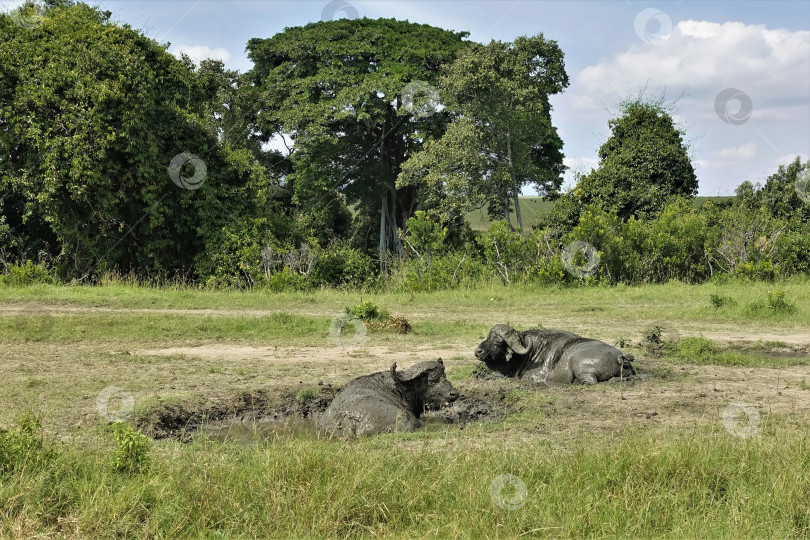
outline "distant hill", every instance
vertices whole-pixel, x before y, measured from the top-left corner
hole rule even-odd
[[[540,216],[549,211],[553,206],[553,202],[545,201],[538,197],[520,197],[520,204],[523,220],[524,228],[528,228],[538,220]],[[486,208],[468,213],[466,219],[473,230],[487,230],[491,223],[491,221],[487,215]],[[695,207],[698,208],[707,200],[722,201],[734,198],[730,196],[711,196],[709,197],[695,197],[694,202]],[[514,224],[514,211],[511,215]]]

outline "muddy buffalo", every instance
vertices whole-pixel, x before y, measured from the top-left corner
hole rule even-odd
[[[569,384],[575,381],[585,384],[594,384],[614,378],[624,378],[635,373],[632,367],[633,356],[624,354],[618,349],[598,340],[586,338],[564,331],[544,329],[536,329],[520,332],[505,324],[497,324],[491,330],[487,338],[475,350],[475,356],[493,370],[508,376],[517,377],[540,385],[557,384]]]
[[[426,410],[439,408],[457,399],[459,394],[446,377],[442,360],[417,363],[404,372],[397,372],[395,363],[389,370],[359,377],[348,382],[318,420],[318,427],[334,435],[348,437],[394,431],[412,431],[425,425],[419,417]]]

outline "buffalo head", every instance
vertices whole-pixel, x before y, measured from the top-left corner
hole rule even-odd
[[[530,352],[530,347],[524,343],[519,332],[505,324],[497,324],[490,331],[486,339],[475,349],[474,353],[477,359],[486,363],[489,368],[508,375],[513,375],[520,367],[516,361],[513,365],[509,365],[514,355],[523,356]]]
[[[427,409],[437,409],[457,399],[460,395],[446,377],[443,362],[441,358],[436,361],[421,362],[412,366],[405,371],[397,373],[396,364],[392,364],[390,372],[393,378],[412,411],[417,416]]]

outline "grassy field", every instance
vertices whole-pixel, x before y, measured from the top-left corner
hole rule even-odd
[[[519,199],[524,227],[529,227],[536,223],[541,216],[550,211],[554,203],[549,201],[545,201],[538,197],[520,197]],[[482,231],[488,229],[492,222],[487,215],[486,208],[468,213],[466,218],[472,229]],[[694,197],[694,203],[695,207],[699,207],[707,200],[721,201],[729,199],[733,197],[721,196],[714,196],[710,197]],[[511,214],[513,224],[516,223],[514,210]]]
[[[588,537],[807,537],[810,533],[810,356],[810,281],[797,279],[786,282],[595,288],[484,287],[427,294],[283,293],[156,289],[114,284],[102,287],[38,286],[0,289],[0,429],[0,538],[324,538],[349,537],[443,538]],[[509,412],[503,420],[342,442],[281,432],[246,444],[199,438],[188,445],[170,439],[154,441],[110,425],[98,402],[110,386],[121,390],[108,407],[121,412],[132,399],[132,419],[173,402],[197,407],[261,388],[282,395],[344,383],[354,376],[443,356],[451,381],[464,394],[499,396]],[[481,381],[472,377],[473,348],[496,322],[567,329],[618,344],[635,355],[640,378],[629,383],[534,390],[512,380]],[[348,307],[368,299],[411,322],[414,332],[403,335],[372,331],[345,346],[329,337],[330,322]],[[657,353],[641,342],[654,331],[670,346]],[[793,310],[770,304],[768,294],[782,289]],[[741,402],[753,416],[727,419],[723,414]],[[18,416],[31,412],[39,418],[41,429],[30,418],[17,427]]]

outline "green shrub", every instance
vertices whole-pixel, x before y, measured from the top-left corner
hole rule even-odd
[[[730,307],[736,305],[736,301],[732,298],[728,296],[722,295],[715,293],[711,293],[710,298],[711,302],[715,308],[719,308],[727,306]]]
[[[712,341],[702,336],[698,337],[687,337],[679,341],[672,352],[672,356],[692,363],[701,364],[712,364],[715,357],[719,352],[718,346]]]
[[[388,286],[394,290],[410,292],[425,292],[458,288],[464,286],[472,286],[488,278],[491,274],[480,260],[466,253],[457,252],[436,256],[429,260],[417,258],[404,259],[395,263],[391,275],[387,280]]]
[[[364,321],[385,321],[389,319],[390,315],[388,311],[381,309],[372,301],[364,301],[352,307],[346,307],[346,313],[351,315]]]
[[[311,288],[305,277],[285,266],[279,271],[272,274],[267,281],[267,287],[275,292],[292,291],[303,291]]]
[[[792,314],[796,312],[797,308],[796,304],[793,303],[786,299],[786,291],[782,290],[768,291],[768,306],[773,312],[783,314]]]
[[[310,388],[301,388],[296,394],[296,400],[301,403],[305,403],[316,398],[317,397],[317,393],[314,389]]]
[[[0,475],[10,473],[22,469],[28,469],[42,464],[53,456],[53,452],[44,450],[41,432],[42,428],[40,420],[32,414],[19,416],[17,420],[18,427],[14,430],[8,430],[0,429]]]
[[[148,438],[142,434],[129,424],[122,422],[118,422],[111,425],[111,430],[116,442],[116,447],[111,462],[112,468],[116,471],[126,473],[134,473],[143,471],[149,466],[149,456],[150,442]]]
[[[377,266],[373,259],[359,250],[351,247],[344,243],[334,243],[327,248],[319,251],[316,265],[309,279],[313,286],[327,286],[345,288],[363,288],[369,286],[377,276]]]
[[[0,283],[3,283],[14,286],[26,286],[39,283],[53,283],[56,281],[50,273],[43,263],[34,264],[30,259],[21,264],[12,264],[8,265],[8,271],[7,275],[0,276]]]

